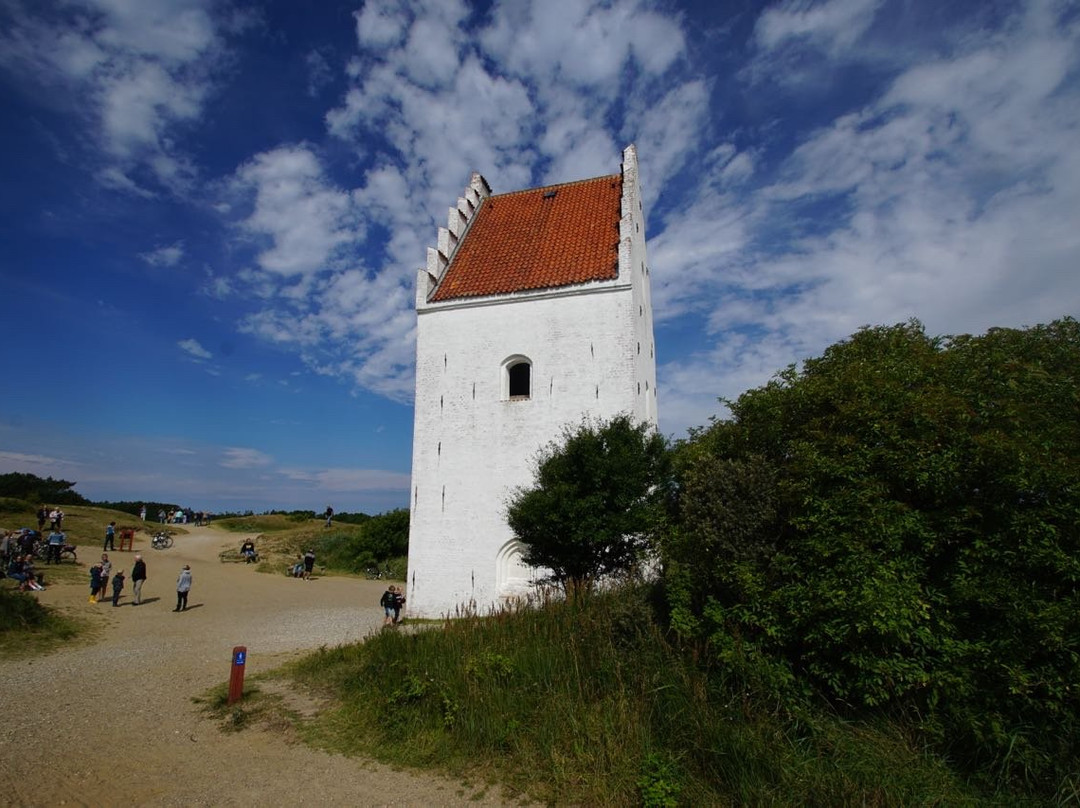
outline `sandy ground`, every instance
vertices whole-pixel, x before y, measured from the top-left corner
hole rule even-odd
[[[256,572],[253,566],[218,561],[222,547],[238,548],[245,536],[189,527],[170,550],[152,551],[141,534],[135,548],[149,564],[142,605],[132,607],[130,580],[120,607],[87,603],[88,585],[56,584],[38,595],[44,603],[88,615],[99,631],[94,642],[78,642],[45,656],[0,662],[0,805],[21,806],[281,806],[304,805],[395,806],[511,805],[497,790],[413,772],[397,771],[371,761],[315,751],[281,734],[257,728],[226,734],[191,701],[229,678],[232,648],[241,644],[248,648],[246,675],[250,678],[308,650],[362,639],[383,622],[377,599],[385,587],[381,582],[325,577],[308,582]],[[194,581],[187,612],[175,613],[175,580],[183,563],[191,564]],[[130,573],[134,553],[110,553],[115,568]],[[96,553],[88,546],[79,553],[83,572]]]

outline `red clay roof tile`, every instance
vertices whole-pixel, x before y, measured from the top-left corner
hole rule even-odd
[[[492,196],[484,200],[430,300],[434,302],[454,299],[551,288],[617,278],[618,272],[618,250],[622,184],[621,174]]]

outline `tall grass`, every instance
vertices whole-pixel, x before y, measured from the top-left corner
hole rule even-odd
[[[40,604],[33,594],[13,590],[5,580],[0,583],[0,655],[13,658],[50,651],[79,635],[83,625]]]
[[[323,650],[295,664],[290,672],[303,683],[334,694],[341,704],[304,729],[312,742],[337,751],[368,754],[390,762],[490,776],[546,802],[606,805],[902,805],[971,803],[975,799],[941,762],[908,744],[899,730],[852,725],[812,708],[751,704],[738,680],[707,678],[666,642],[656,623],[646,589],[630,589],[595,597],[582,606],[560,602],[532,610],[509,609],[489,617],[469,615],[417,633],[387,630],[361,644]]]

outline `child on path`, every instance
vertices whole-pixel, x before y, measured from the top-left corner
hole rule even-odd
[[[101,569],[100,565],[96,564],[90,568],[90,592],[89,603],[97,603],[97,594],[101,587]]]
[[[119,604],[119,600],[124,586],[125,578],[123,570],[119,570],[112,580],[113,595],[112,598],[112,605],[116,608]]]

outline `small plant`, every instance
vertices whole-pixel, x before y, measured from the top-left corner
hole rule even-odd
[[[486,651],[468,659],[465,664],[465,673],[469,678],[477,683],[482,683],[488,679],[504,680],[510,678],[516,670],[513,661],[508,657],[501,654]]]
[[[647,808],[677,808],[679,795],[682,789],[680,768],[674,760],[651,752],[643,761],[638,782],[642,807]]]

